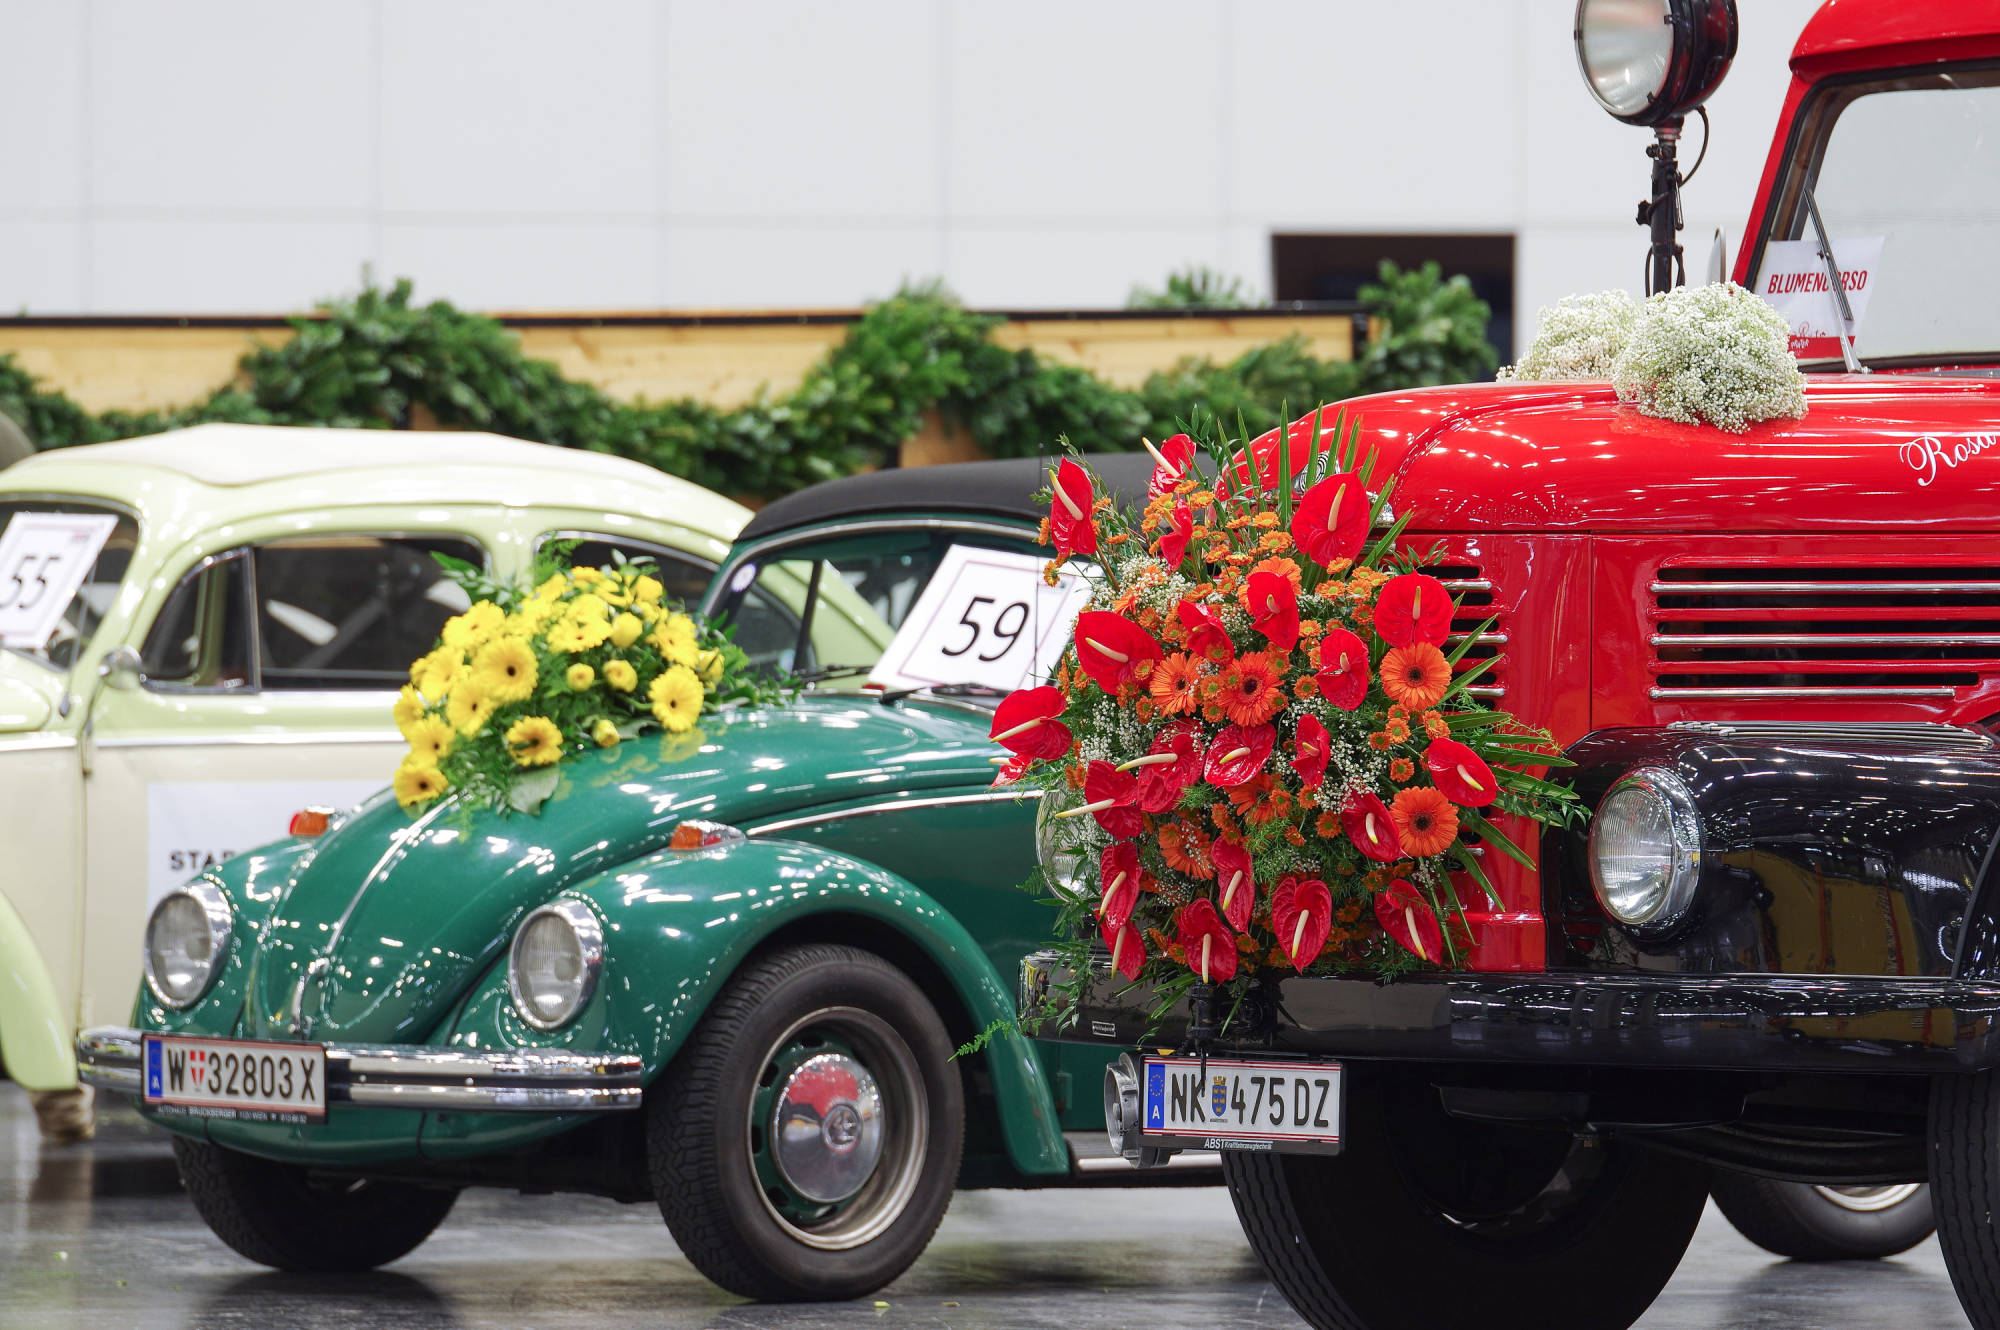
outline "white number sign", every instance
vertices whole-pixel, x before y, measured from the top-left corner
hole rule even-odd
[[[1089,600],[1089,582],[1082,573],[1065,571],[1053,588],[1042,580],[1045,561],[1036,556],[955,545],[951,547],[869,678],[891,690],[970,682],[1008,691],[1050,674],[1068,641],[1073,622]]]
[[[1790,331],[1790,348],[1796,359],[1840,359],[1841,320],[1831,289],[1826,264],[1816,239],[1768,243],[1754,291],[1783,316]],[[1883,236],[1837,239],[1832,243],[1853,322],[1846,335],[1858,337],[1884,247]]]
[[[92,514],[18,512],[12,517],[0,539],[0,645],[31,650],[48,645],[65,611],[118,521],[112,515]]]

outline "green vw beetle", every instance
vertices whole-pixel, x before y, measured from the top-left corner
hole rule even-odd
[[[710,586],[703,609],[735,625],[739,645],[814,685],[791,704],[711,712],[694,732],[645,738],[575,759],[538,816],[502,815],[447,799],[414,818],[384,795],[303,835],[230,859],[162,901],[147,928],[144,981],[131,1027],[89,1029],[77,1041],[83,1078],[129,1095],[172,1132],[188,1191],[213,1231],[247,1258],[286,1269],[353,1270],[395,1260],[426,1239],[466,1185],[568,1190],[657,1203],[684,1254],[719,1285],[753,1298],[812,1299],[858,1296],[894,1279],[923,1251],[957,1185],[1022,1187],[1150,1178],[1078,1144],[1100,1120],[1101,1051],[1003,1038],[960,1058],[953,1049],[1014,1014],[1011,975],[1048,928],[1041,908],[1017,889],[1034,865],[1033,805],[995,787],[989,684],[1067,637],[1067,577],[1045,583],[1035,539],[1041,473],[1027,460],[884,473],[821,485],[770,506],[747,526]],[[1143,457],[1106,459],[1111,483],[1142,490],[1151,464]]]

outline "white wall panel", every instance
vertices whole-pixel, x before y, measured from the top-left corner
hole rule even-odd
[[[362,267],[370,253],[371,229],[366,222],[322,221],[102,220],[93,226],[89,276],[95,309],[120,313],[173,313],[199,311],[254,313],[287,312],[304,308],[318,298],[351,292],[359,286]]]
[[[39,221],[0,218],[0,317],[31,311],[81,309],[85,304],[84,231],[69,221]]]
[[[0,49],[7,53],[4,77],[0,77],[0,216],[16,216],[35,211],[81,208],[86,198],[82,168],[84,157],[84,84],[83,51],[87,14],[81,7],[50,5],[44,0],[0,0]]]
[[[466,308],[499,310],[646,307],[661,304],[658,230],[644,222],[612,223],[516,222],[470,226],[456,223],[407,223],[390,221],[381,226],[375,267],[378,277],[412,276],[418,300],[447,299]]]
[[[662,303],[675,308],[751,307],[767,309],[845,307],[892,295],[906,279],[928,279],[944,268],[942,232],[937,228],[810,222],[791,225],[674,225],[666,236]]]
[[[1211,227],[1150,223],[1146,225],[1114,224],[1097,227],[1036,225],[954,227],[951,237],[951,284],[965,300],[976,305],[1017,308],[1122,307],[1135,281],[1157,287],[1164,274],[1192,260],[1215,266],[1219,259],[1217,232]]]

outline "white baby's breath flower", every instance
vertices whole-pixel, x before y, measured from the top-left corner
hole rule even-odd
[[[1612,379],[1620,400],[1631,402],[1644,414],[1689,424],[1708,423],[1731,432],[1743,432],[1749,423],[1774,418],[1798,418],[1806,412],[1803,377],[1789,351],[1787,324],[1771,306],[1733,282],[1673,289],[1650,297],[1615,367]]]
[[[1535,336],[1518,363],[1500,370],[1499,380],[1545,381],[1610,379],[1617,359],[1629,339],[1639,315],[1639,304],[1625,290],[1611,290],[1565,297],[1556,306],[1542,308]]]

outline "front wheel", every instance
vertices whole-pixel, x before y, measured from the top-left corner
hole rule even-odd
[[[1725,1217],[1751,1242],[1780,1256],[1803,1261],[1875,1259],[1895,1255],[1923,1241],[1936,1227],[1929,1188],[1917,1183],[1877,1186],[1827,1186],[1778,1181],[1717,1169],[1711,1181],[1711,1194]]]
[[[779,950],[749,963],[735,976],[647,1097],[647,1148],[655,1194],[670,1231],[688,1259],[709,1279],[740,1296],[773,1301],[846,1299],[872,1292],[904,1272],[929,1243],[955,1189],[963,1142],[963,1093],[947,1030],[921,989],[895,967],[871,953],[845,946],[809,945]]]
[[[1708,1194],[1705,1169],[1622,1142],[1562,1129],[1488,1125],[1449,1118],[1424,1080],[1350,1065],[1344,1154],[1333,1156],[1224,1153],[1224,1173],[1246,1234],[1280,1292],[1315,1330],[1428,1330],[1437,1326],[1478,1325],[1488,1330],[1624,1330],[1644,1312],[1671,1277],[1699,1221]]]

